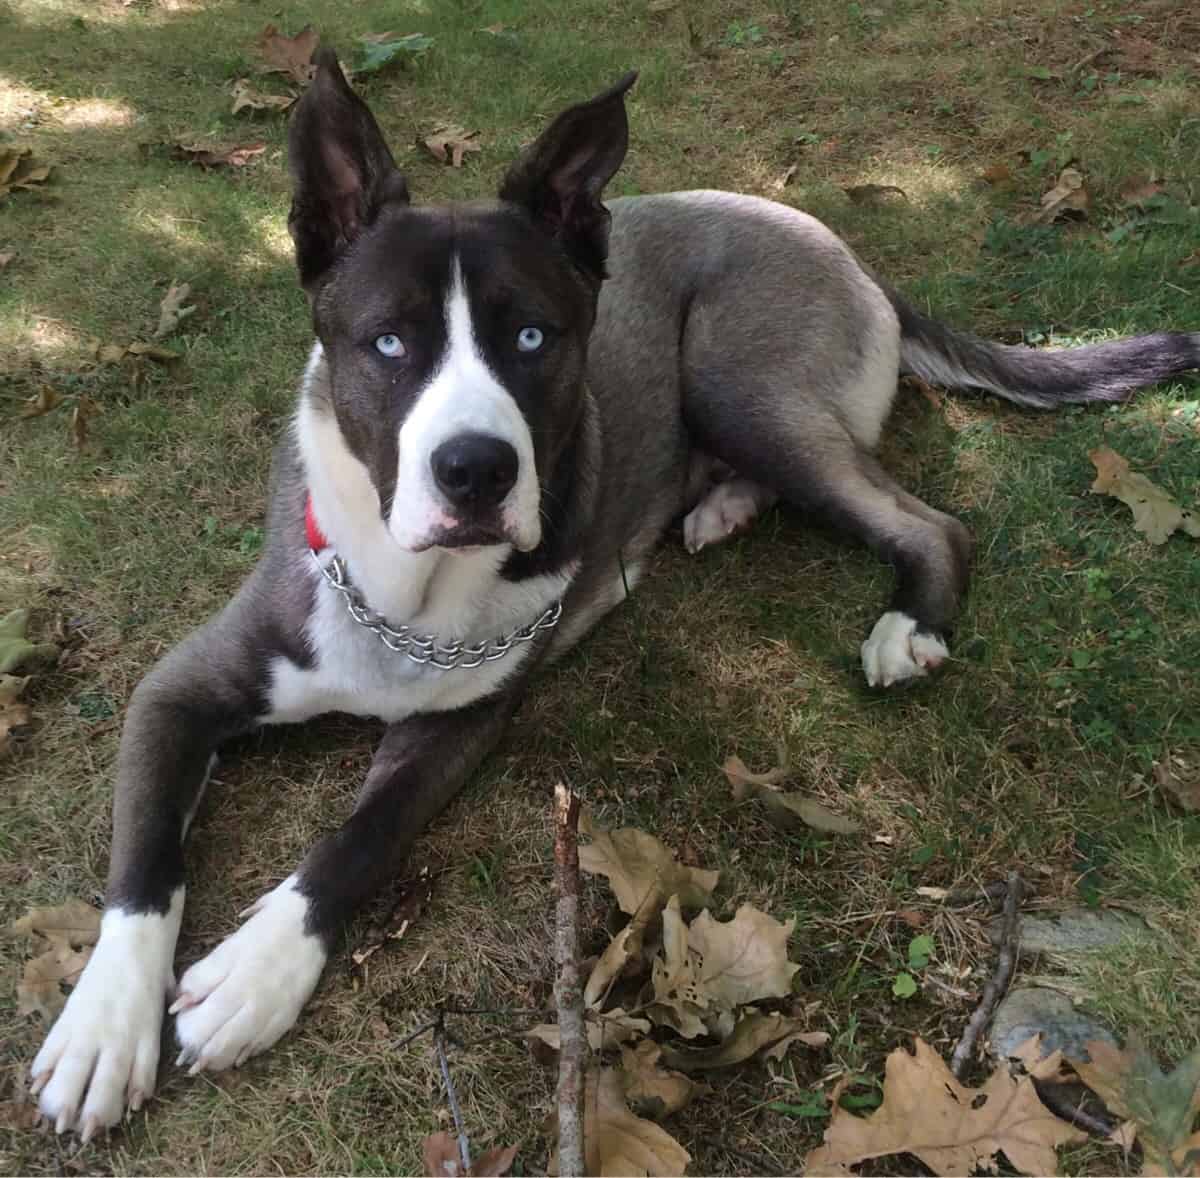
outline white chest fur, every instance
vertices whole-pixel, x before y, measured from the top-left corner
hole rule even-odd
[[[349,615],[342,596],[331,589],[313,566],[314,608],[306,628],[313,659],[313,665],[303,669],[282,656],[274,660],[269,698],[270,710],[263,723],[297,722],[325,712],[338,711],[394,722],[414,713],[458,708],[490,694],[523,665],[531,650],[530,644],[515,645],[504,658],[473,668],[442,670],[417,663],[385,646],[375,633],[357,624]],[[547,575],[509,583],[480,568],[472,557],[446,556],[448,567],[443,583],[434,585],[430,607],[406,622],[418,633],[433,633],[446,640],[461,637],[474,641],[497,637],[529,623],[565,593],[571,577],[564,575]]]

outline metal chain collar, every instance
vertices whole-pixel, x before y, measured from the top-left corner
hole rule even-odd
[[[415,664],[431,666],[439,670],[470,669],[501,659],[515,647],[530,642],[539,632],[556,627],[562,612],[562,599],[558,599],[533,622],[501,636],[468,646],[460,641],[444,643],[434,634],[416,635],[408,626],[390,627],[382,616],[369,608],[358,590],[351,584],[343,560],[336,555],[324,566],[314,550],[309,551],[328,586],[339,593],[345,601],[348,613],[357,624],[375,633],[388,649],[403,654]]]

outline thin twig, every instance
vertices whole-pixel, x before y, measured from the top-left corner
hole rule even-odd
[[[407,1035],[392,1045],[392,1050],[398,1050],[408,1045],[409,1043],[434,1029],[438,1026],[438,1020],[434,1019],[423,1024]]]
[[[434,1040],[442,1077],[455,1126],[463,1175],[469,1173],[471,1166],[469,1143],[463,1122],[456,1092],[451,1077],[443,1039],[444,1033],[440,1017],[435,1028]]]
[[[585,1174],[584,1125],[584,1077],[588,1048],[583,1007],[583,988],[579,959],[578,917],[580,884],[578,850],[579,799],[561,782],[555,786],[555,868],[557,891],[555,944],[557,973],[554,989],[560,1039],[557,1098],[559,1130],[558,1141],[558,1173],[565,1178],[578,1178]]]
[[[1019,911],[1023,890],[1023,881],[1017,872],[1010,872],[1007,878],[1007,894],[1005,899],[998,958],[995,970],[985,987],[980,1003],[972,1015],[952,1055],[950,1067],[955,1078],[961,1080],[972,1057],[980,1036],[989,1023],[997,1003],[1009,986],[1016,963],[1018,934],[1020,926]]]

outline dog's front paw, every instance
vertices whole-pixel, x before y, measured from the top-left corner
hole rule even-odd
[[[76,1129],[84,1141],[119,1122],[125,1110],[136,1111],[155,1089],[163,1012],[173,984],[171,965],[184,897],[180,888],[167,914],[108,911],[102,922],[100,939],[67,1003],[31,1066],[32,1093],[38,1098],[39,1111],[61,1133]]]
[[[169,1010],[177,1015],[176,1033],[181,1049],[177,1063],[190,1065],[190,1074],[240,1065],[244,1060],[270,1047],[291,1028],[316,985],[328,954],[320,938],[304,930],[309,901],[296,889],[293,876],[263,897],[249,910],[251,918],[206,957],[189,968],[180,981],[176,1000]]]
[[[889,611],[879,619],[861,648],[862,667],[869,685],[886,687],[927,675],[930,670],[936,669],[949,654],[947,647],[937,635],[918,631],[916,619],[900,611]]]

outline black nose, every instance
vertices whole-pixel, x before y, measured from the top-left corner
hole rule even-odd
[[[479,434],[461,434],[443,443],[432,453],[431,464],[436,483],[448,500],[456,506],[491,507],[500,503],[516,482],[519,464],[518,456],[512,445],[498,438]]]

